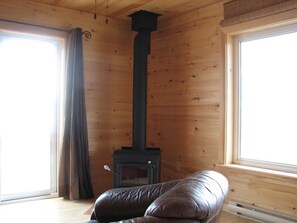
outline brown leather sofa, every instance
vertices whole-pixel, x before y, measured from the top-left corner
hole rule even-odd
[[[119,221],[123,223],[154,223],[158,222],[167,223],[175,222],[184,223],[188,223],[192,222],[199,223],[215,223],[219,222],[220,214],[226,197],[228,192],[228,180],[221,174],[214,171],[201,171],[179,180],[156,184],[135,187],[123,188],[117,188],[106,191],[100,196],[95,203],[94,209],[89,223],[97,223],[114,222]]]

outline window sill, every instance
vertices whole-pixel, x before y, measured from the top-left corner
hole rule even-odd
[[[291,173],[280,171],[273,170],[256,167],[246,166],[247,165],[229,164],[217,164],[217,167],[224,169],[234,169],[246,171],[257,173],[273,175],[281,177],[291,178],[293,179],[297,179],[297,174],[293,173]]]

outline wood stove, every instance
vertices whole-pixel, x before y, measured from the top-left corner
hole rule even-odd
[[[115,172],[113,180],[113,188],[122,187],[137,186],[156,183],[160,181],[160,148],[147,148],[146,151],[135,151],[130,147],[122,147],[122,149],[116,150],[113,155],[113,169]]]
[[[135,37],[134,41],[133,76],[133,126],[132,147],[123,147],[115,151],[113,155],[113,168],[114,172],[113,183],[113,187],[123,187],[156,183],[160,181],[160,155],[161,153],[159,148],[146,148],[146,132],[147,110],[147,57],[150,53],[150,34],[157,29],[157,20],[158,14],[153,13],[142,10],[129,15],[132,17],[132,30],[138,32]]]

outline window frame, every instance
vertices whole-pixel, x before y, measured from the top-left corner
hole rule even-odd
[[[240,86],[241,82],[240,77],[241,77],[240,70],[240,43],[246,41],[254,40],[268,37],[297,32],[297,24],[284,24],[286,25],[266,26],[265,28],[237,33],[227,36],[227,43],[226,48],[227,52],[226,59],[227,57],[226,82],[226,91],[227,95],[226,102],[226,136],[225,163],[228,164],[238,164],[237,165],[263,168],[269,170],[273,170],[297,174],[297,165],[281,164],[264,161],[252,160],[239,158],[240,130],[240,107],[241,103]]]

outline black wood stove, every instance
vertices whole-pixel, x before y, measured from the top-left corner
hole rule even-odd
[[[160,148],[148,148],[144,151],[135,151],[130,147],[122,147],[122,149],[116,150],[113,155],[113,168],[115,172],[113,180],[113,187],[125,187],[143,185],[149,184],[156,183],[160,181]]]
[[[150,53],[150,38],[151,32],[157,30],[157,20],[158,14],[153,13],[141,10],[130,15],[132,18],[132,30],[138,32],[135,37],[134,42],[134,53],[133,76],[133,126],[132,133],[133,131],[132,147],[123,147],[115,151],[113,155],[113,169],[115,173],[113,179],[113,187],[123,187],[156,183],[160,181],[160,155],[161,153],[159,148],[146,148],[146,132],[147,110],[147,57]]]

